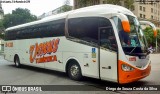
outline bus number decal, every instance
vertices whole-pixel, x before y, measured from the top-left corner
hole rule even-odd
[[[56,39],[51,40],[53,41],[49,41],[42,43],[38,44],[37,42],[35,45],[31,45],[30,48],[30,63],[33,63],[36,59],[36,63],[42,63],[54,61],[57,61],[57,56],[55,55],[51,55],[52,53],[56,53],[57,51],[60,39],[58,38]]]

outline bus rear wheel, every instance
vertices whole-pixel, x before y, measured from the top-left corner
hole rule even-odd
[[[15,65],[17,68],[21,67],[20,61],[18,56],[16,56],[15,61]]]
[[[79,64],[75,63],[70,63],[68,67],[68,74],[71,79],[76,80],[81,80],[82,76],[81,72],[81,68],[80,68]]]

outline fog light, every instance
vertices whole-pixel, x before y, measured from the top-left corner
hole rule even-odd
[[[122,64],[122,70],[125,71],[133,71],[134,69],[134,68],[129,66],[125,64]]]

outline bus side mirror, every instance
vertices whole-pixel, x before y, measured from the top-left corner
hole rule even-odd
[[[152,22],[146,21],[139,21],[141,25],[148,25],[153,29],[154,37],[157,37],[157,32],[156,27]]]
[[[157,37],[157,30],[153,30],[154,36],[155,37]]]
[[[130,25],[128,21],[122,21],[122,25],[124,32],[125,32],[129,33],[130,31]]]

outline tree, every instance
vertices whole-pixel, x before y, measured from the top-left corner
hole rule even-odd
[[[160,29],[156,31],[158,32],[157,35],[157,41],[159,49],[160,52]]]
[[[105,0],[108,4],[121,5],[121,0]]]
[[[4,39],[4,29],[3,22],[4,21],[0,20],[0,39]]]
[[[155,38],[153,32],[152,28],[148,27],[147,26],[144,30],[144,33],[147,40],[149,47],[151,45],[155,47],[156,43],[156,36]],[[160,47],[160,30],[157,30],[158,34],[157,32],[157,42]]]
[[[72,10],[72,7],[68,5],[64,5],[63,7],[62,5],[61,11],[66,12]]]
[[[131,10],[134,10],[134,0],[102,0],[108,4],[121,5],[122,7],[122,5],[127,8]],[[78,3],[80,7],[85,7],[91,5],[91,2],[94,0],[78,0]],[[125,2],[124,3],[124,4],[121,3]]]
[[[80,8],[81,7],[86,7],[87,5],[86,1],[87,3],[87,0],[78,0]]]
[[[158,42],[160,45],[160,29],[156,31],[158,32],[157,36]]]
[[[64,3],[64,5],[70,5],[70,0],[65,0]]]
[[[154,37],[152,28],[148,27],[147,26],[144,30],[144,33],[149,46],[151,46],[149,45],[155,46],[155,37]]]
[[[0,20],[0,33],[3,33],[4,29],[3,20]]]
[[[125,7],[130,10],[134,10],[134,0],[107,0],[105,1],[109,4],[119,5],[123,5]],[[124,5],[121,3],[124,2]]]
[[[72,10],[72,6],[70,6],[70,0],[65,0],[64,3],[64,5],[60,7],[58,11],[57,12],[57,13],[61,13],[66,12]]]
[[[8,14],[4,15],[3,24],[5,28],[6,28],[17,25],[29,22],[37,20],[37,17],[36,16],[31,14],[30,11],[31,10],[20,8],[18,8],[14,10],[13,9],[12,14]]]
[[[124,0],[124,7],[125,7],[130,10],[132,10],[130,11],[134,10],[134,6],[133,3],[134,5],[134,0]]]
[[[78,3],[80,7],[85,7],[93,4],[91,2],[95,1],[93,0],[78,0]]]
[[[4,39],[4,33],[0,33],[0,39]]]

